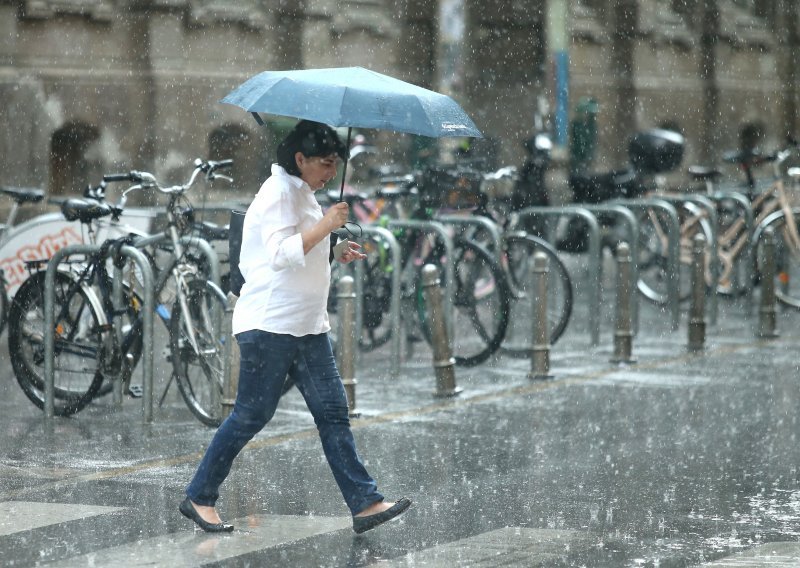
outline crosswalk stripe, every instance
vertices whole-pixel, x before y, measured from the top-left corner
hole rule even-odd
[[[236,528],[232,533],[210,534],[193,529],[142,540],[98,551],[48,564],[51,568],[61,568],[84,566],[168,567],[172,568],[193,567],[208,563],[216,562],[310,537],[351,527],[352,520],[348,517],[293,516],[276,515],[252,515],[230,521]]]
[[[731,567],[740,568],[762,568],[766,566],[773,568],[796,568],[800,563],[800,542],[774,542],[760,545],[744,552],[738,553],[701,565],[718,568]]]
[[[20,501],[6,501],[0,503],[0,536],[4,536],[41,527],[119,511],[124,508],[107,506],[76,504],[50,503]]]
[[[428,568],[451,568],[455,566],[534,566],[566,561],[570,553],[574,553],[577,548],[590,546],[593,542],[592,537],[583,531],[506,527],[411,553],[387,562],[382,560],[378,565],[382,568],[394,568],[406,566],[424,566]]]

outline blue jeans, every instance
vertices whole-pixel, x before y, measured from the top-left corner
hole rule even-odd
[[[243,448],[271,420],[280,399],[282,387],[287,373],[293,378],[315,420],[327,461],[347,505],[353,515],[383,498],[358,456],[349,422],[346,395],[340,378],[327,334],[309,335],[301,337],[253,330],[237,334],[241,355],[238,391],[233,411],[216,432],[186,492],[188,497],[197,505],[214,506],[219,496],[219,487],[228,475],[234,459]]]

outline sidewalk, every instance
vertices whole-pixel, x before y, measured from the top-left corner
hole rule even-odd
[[[606,302],[600,346],[590,346],[585,305],[578,305],[568,332],[551,353],[552,381],[530,381],[528,361],[504,358],[470,369],[456,368],[456,380],[464,393],[452,399],[436,399],[430,352],[419,346],[396,380],[389,376],[388,350],[362,355],[358,372],[357,403],[363,417],[352,421],[361,454],[387,497],[410,496],[416,504],[399,521],[356,537],[319,447],[315,427],[296,390],[285,397],[273,422],[244,450],[224,488],[219,511],[239,529],[225,537],[197,533],[176,510],[182,492],[213,432],[192,418],[174,387],[152,425],[142,425],[140,401],[127,399],[117,413],[103,399],[72,418],[47,423],[14,382],[3,340],[4,380],[0,386],[0,422],[6,434],[0,461],[0,556],[8,566],[444,566],[682,566],[718,561],[713,565],[761,566],[783,554],[783,565],[800,565],[800,498],[796,410],[800,405],[796,354],[798,313],[780,313],[778,340],[757,340],[752,330],[756,320],[743,318],[741,303],[720,302],[719,323],[709,327],[705,352],[687,354],[686,317],[680,330],[669,332],[669,316],[642,302],[642,324],[633,348],[636,366],[611,365],[612,339]],[[155,392],[160,396],[166,376],[161,367]]]

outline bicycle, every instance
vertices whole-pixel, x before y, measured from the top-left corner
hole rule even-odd
[[[473,366],[485,361],[500,348],[508,326],[511,294],[505,274],[495,257],[480,244],[459,234],[455,234],[453,258],[447,259],[444,245],[432,236],[415,230],[399,229],[394,231],[402,252],[402,266],[391,266],[386,244],[369,237],[362,242],[362,250],[368,257],[363,263],[365,275],[362,302],[362,328],[358,344],[365,352],[387,344],[392,334],[404,328],[408,346],[419,340],[432,341],[421,284],[421,268],[426,264],[433,264],[439,267],[445,286],[444,262],[453,262],[455,279],[453,292],[454,304],[451,339],[456,365]],[[345,194],[344,198],[355,210],[355,205],[375,197],[384,200],[386,211],[392,210],[401,218],[435,221],[434,209],[418,198],[424,194],[423,183],[413,177],[386,178],[372,197],[361,194]],[[402,322],[393,322],[388,319],[391,290],[391,275],[394,270],[401,270]],[[336,277],[329,298],[329,312],[336,313]],[[381,223],[389,224],[389,217],[383,217]]]
[[[745,293],[747,287],[759,283],[761,271],[761,253],[764,231],[767,226],[775,228],[777,266],[776,281],[776,297],[785,305],[800,308],[800,294],[792,293],[790,287],[795,278],[800,278],[800,237],[798,229],[800,211],[793,209],[798,177],[788,174],[795,180],[791,190],[787,190],[781,170],[782,165],[797,147],[793,142],[785,149],[769,154],[762,154],[738,152],[725,154],[725,161],[739,165],[743,170],[748,181],[743,194],[753,211],[753,226],[749,227],[732,193],[714,191],[713,181],[721,175],[718,170],[706,168],[691,168],[690,175],[693,179],[706,182],[707,194],[715,200],[719,220],[717,234],[717,256],[720,266],[716,283],[711,273],[709,258],[706,269],[706,285],[722,295],[736,296]],[[689,203],[681,206],[682,213],[680,228],[681,263],[687,269],[680,272],[687,275],[693,236],[700,231],[710,240],[711,233],[707,212]],[[662,221],[651,211],[646,223],[640,223],[641,234],[656,245],[641,249],[656,259],[662,259],[666,248],[666,232]],[[769,162],[774,166],[774,179],[766,189],[758,192],[752,169]],[[665,303],[665,296],[655,292],[655,288],[647,282],[647,273],[640,268],[640,290],[643,283],[650,299],[658,303]],[[685,300],[689,295],[689,280],[683,277],[680,296]],[[752,270],[753,281],[748,283],[741,269],[748,263]]]
[[[183,196],[201,172],[210,180],[220,176],[215,170],[228,166],[231,162],[198,162],[187,184],[168,187],[160,186],[154,176],[146,172],[106,175],[103,180],[111,182],[131,181],[135,184],[123,193],[122,202],[131,190],[154,189],[168,196],[166,228],[162,234],[147,238],[106,241],[97,253],[79,261],[66,263],[56,272],[55,295],[57,310],[55,321],[56,414],[64,416],[78,412],[95,397],[104,381],[120,381],[127,387],[142,350],[142,307],[134,270],[127,271],[122,305],[115,305],[112,296],[113,285],[106,266],[110,250],[122,242],[145,248],[166,238],[170,248],[156,276],[155,292],[162,300],[155,311],[167,328],[173,373],[164,391],[161,403],[174,378],[190,411],[205,425],[218,425],[221,417],[212,402],[221,398],[223,364],[222,349],[225,339],[221,332],[222,315],[228,302],[219,287],[207,280],[196,264],[189,259],[180,235],[186,228],[186,215],[182,212]],[[24,392],[33,403],[43,408],[44,271],[39,270],[45,261],[32,262],[33,274],[20,288],[12,303],[9,320],[9,346],[14,372]],[[64,212],[86,224],[121,212],[122,207],[84,200],[68,200],[63,207]],[[170,310],[164,305],[162,293],[173,283],[175,298]]]
[[[510,204],[497,197],[490,199],[488,187],[492,184],[509,182],[516,185],[518,173],[515,167],[505,167],[493,172],[482,172],[468,167],[456,166],[433,169],[427,174],[435,179],[427,186],[445,193],[444,197],[425,197],[429,199],[444,201],[455,213],[464,212],[470,215],[485,217],[498,226],[502,232],[501,247],[499,255],[490,232],[480,226],[471,224],[462,226],[461,233],[464,237],[482,244],[486,249],[498,255],[501,266],[506,274],[511,294],[511,308],[509,312],[509,322],[505,337],[499,349],[501,353],[518,358],[528,358],[531,354],[531,320],[535,296],[528,291],[533,282],[532,275],[534,255],[539,251],[548,258],[548,306],[547,311],[549,340],[552,345],[562,336],[569,322],[573,303],[572,283],[567,268],[552,245],[541,237],[529,231],[529,224],[524,224],[510,209]]]

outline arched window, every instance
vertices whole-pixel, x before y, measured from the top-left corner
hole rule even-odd
[[[50,170],[49,191],[51,195],[69,195],[80,194],[86,185],[99,182],[99,176],[102,175],[99,155],[92,151],[96,146],[100,134],[97,127],[83,122],[73,121],[67,123],[55,131],[51,137],[50,150]]]

